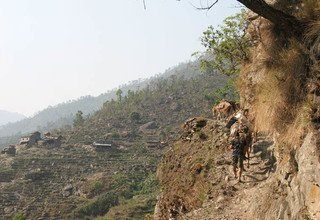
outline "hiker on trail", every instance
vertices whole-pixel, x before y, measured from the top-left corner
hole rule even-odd
[[[243,150],[244,156],[243,158],[247,160],[247,168],[249,168],[250,164],[250,154],[252,150],[252,146],[256,141],[256,132],[252,132],[252,127],[253,127],[248,118],[249,114],[249,110],[247,109],[241,109],[241,110],[237,112],[234,116],[230,117],[229,121],[227,122],[226,127],[230,129],[230,137],[234,139],[236,132],[242,133],[243,139],[245,139],[245,145]],[[246,171],[243,166],[241,170]]]
[[[246,140],[243,133],[238,131],[237,131],[234,138],[232,139],[231,144],[231,149],[233,149],[232,157],[233,169],[234,174],[235,178],[238,178],[238,181],[241,182],[241,177],[243,170],[244,151],[244,148],[246,144]]]

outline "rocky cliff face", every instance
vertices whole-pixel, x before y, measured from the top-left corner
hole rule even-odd
[[[270,206],[264,206],[267,202],[262,200],[262,207],[269,207],[263,212],[258,210],[258,208],[253,206],[251,210],[252,213],[258,213],[265,216],[265,219],[320,219],[320,179],[319,170],[320,166],[319,159],[319,132],[309,132],[305,138],[301,147],[292,153],[292,164],[287,163],[280,167],[279,168],[277,173],[265,187],[266,190],[270,186],[278,185],[278,193],[271,198],[272,202]]]
[[[251,201],[247,207],[247,211],[250,215],[260,219],[320,219],[319,194],[320,187],[319,170],[320,163],[319,144],[319,125],[317,120],[313,120],[320,107],[318,94],[310,90],[310,85],[315,85],[319,77],[319,71],[316,64],[310,64],[310,54],[304,42],[298,42],[294,39],[287,39],[279,34],[271,23],[263,19],[259,18],[254,21],[249,31],[252,37],[261,39],[252,54],[252,61],[246,64],[242,70],[241,79],[247,83],[242,91],[242,106],[249,106],[252,110],[256,128],[261,131],[267,132],[275,141],[274,149],[277,167],[276,172],[262,185],[257,189],[251,189]],[[256,32],[258,26],[260,33]],[[298,10],[303,11],[303,7]]]

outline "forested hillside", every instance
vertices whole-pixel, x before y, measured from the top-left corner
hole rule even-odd
[[[70,142],[75,143],[89,143],[101,139],[120,138],[121,136],[128,137],[134,140],[140,137],[139,131],[141,131],[144,124],[149,123],[153,123],[157,132],[152,134],[165,140],[172,139],[178,132],[180,124],[187,118],[196,115],[211,116],[211,107],[215,100],[222,98],[220,93],[215,93],[227,83],[228,77],[218,74],[213,75],[199,75],[195,77],[187,79],[173,75],[168,78],[159,79],[155,81],[146,88],[135,92],[130,92],[126,95],[122,97],[119,96],[117,101],[110,101],[106,102],[101,110],[95,113],[80,126],[73,129],[70,138]],[[228,93],[224,95],[230,95],[236,98],[236,94],[230,94]]]
[[[0,146],[4,147],[6,145],[15,143],[21,135],[37,130],[42,131],[46,131],[64,127],[69,128],[72,126],[75,115],[77,111],[82,111],[85,116],[99,110],[106,101],[110,101],[117,98],[116,97],[117,88],[96,97],[88,96],[82,97],[77,100],[74,100],[59,104],[55,106],[50,106],[34,115],[34,116],[15,123],[8,124],[0,128]],[[186,79],[197,76],[201,74],[198,67],[199,65],[198,61],[190,62],[181,63],[174,67],[168,69],[163,73],[147,79],[140,79],[130,82],[119,87],[121,90],[123,95],[126,95],[130,91],[135,91],[143,89],[147,87],[155,87],[160,79],[169,77],[174,75],[176,77],[182,77]]]

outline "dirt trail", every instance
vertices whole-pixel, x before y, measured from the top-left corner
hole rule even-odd
[[[249,214],[250,204],[263,195],[264,194],[259,194],[259,189],[265,184],[271,173],[275,172],[276,168],[276,159],[273,153],[274,149],[273,142],[267,138],[260,135],[257,142],[254,146],[250,158],[250,167],[247,169],[247,161],[245,161],[245,167],[246,171],[243,174],[242,182],[240,183],[233,177],[232,166],[228,163],[221,166],[226,166],[226,176],[224,188],[218,197],[210,199],[204,203],[202,208],[191,212],[186,215],[184,219],[195,220],[220,220],[233,219],[231,220],[253,219]],[[223,157],[226,161],[231,161],[231,152],[227,152]]]

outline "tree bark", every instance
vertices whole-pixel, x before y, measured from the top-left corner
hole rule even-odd
[[[275,24],[277,26],[281,29],[285,31],[286,34],[294,36],[298,38],[302,37],[305,30],[306,26],[304,22],[300,21],[295,17],[285,13],[284,12],[274,8],[266,3],[265,0],[236,0],[245,6],[249,9],[254,12]]]

